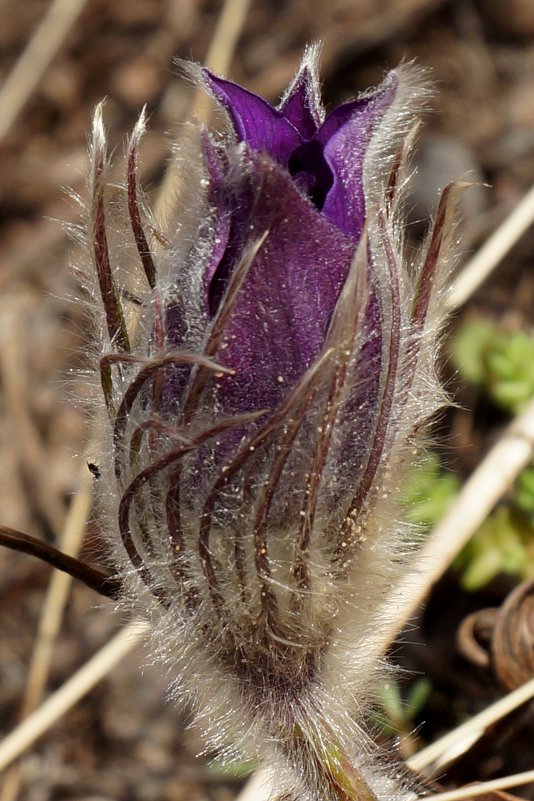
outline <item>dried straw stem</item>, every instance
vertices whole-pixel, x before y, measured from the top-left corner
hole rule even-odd
[[[455,281],[446,301],[447,309],[452,311],[462,306],[490,274],[534,222],[534,187],[532,187],[486,242],[464,267]]]
[[[534,446],[534,400],[507,428],[500,439],[487,455],[465,484],[452,507],[435,529],[427,541],[418,558],[418,571],[415,575],[411,572],[395,591],[398,607],[394,622],[389,633],[389,642],[393,641],[403,628],[408,620],[449,565],[523,469],[527,466],[532,457]]]
[[[534,678],[520,687],[506,695],[463,724],[459,726],[410,758],[407,763],[413,770],[423,771],[428,775],[437,771],[467,751],[484,733],[489,727],[522,705],[530,701],[534,696]]]
[[[52,575],[44,602],[38,629],[37,641],[33,651],[21,713],[22,717],[27,716],[37,705],[43,696],[55,640],[59,632],[72,580],[69,574],[55,570]],[[92,478],[85,463],[83,463],[77,491],[69,508],[67,519],[58,545],[62,552],[72,556],[77,556],[82,545],[86,522],[91,508]]]
[[[251,0],[225,0],[222,10],[204,61],[206,67],[216,73],[226,73],[231,63],[239,37],[246,19]],[[178,195],[181,181],[181,167],[178,159],[174,158],[169,164],[162,184],[157,197],[154,210],[155,219],[161,222],[170,212],[174,198]],[[188,114],[189,119],[195,119],[205,124],[209,122],[211,111],[211,101],[201,89],[196,89],[192,99]],[[184,127],[183,136],[191,135]]]
[[[428,801],[460,801],[460,799],[469,799],[477,796],[484,795],[514,787],[534,782],[534,770],[511,775],[494,780],[468,785],[455,790],[428,796]]]
[[[19,756],[94,686],[109,673],[112,668],[134,649],[148,630],[148,625],[135,620],[123,629],[99,651],[46,701],[7,736],[0,742],[0,772]]]
[[[0,89],[0,142],[6,137],[30,97],[35,90],[49,65],[60,48],[87,3],[87,0],[53,0],[41,23]]]

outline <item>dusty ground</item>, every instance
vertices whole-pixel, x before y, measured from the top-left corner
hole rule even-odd
[[[87,335],[68,264],[71,249],[60,221],[75,222],[79,211],[64,189],[68,187],[84,195],[87,136],[95,103],[107,95],[105,115],[112,143],[120,148],[142,105],[147,102],[150,120],[144,172],[148,186],[156,186],[165,166],[166,141],[188,109],[189,91],[176,75],[173,57],[203,60],[222,4],[217,0],[91,0],[0,146],[0,523],[56,542],[74,491],[87,432],[81,405],[73,400],[86,392],[76,372]],[[323,39],[324,92],[330,104],[378,82],[385,68],[413,58],[428,71],[437,88],[434,110],[423,133],[414,209],[414,221],[431,209],[438,190],[451,176],[467,175],[480,183],[466,196],[462,229],[464,254],[476,248],[534,182],[534,3],[526,0],[358,0],[253,0],[230,76],[274,100],[291,77],[306,42]],[[21,766],[19,798],[25,801],[169,801],[234,798],[240,780],[222,780],[217,770],[194,757],[201,747],[195,733],[184,729],[186,716],[164,702],[165,685],[155,669],[144,666],[141,650],[129,658],[29,751]],[[503,692],[493,677],[464,663],[455,651],[454,636],[461,617],[488,598],[458,598],[457,584],[447,579],[434,596],[421,631],[409,638],[428,643],[426,648],[408,649],[401,657],[414,669],[428,672],[436,687],[418,737],[429,740]],[[0,552],[0,729],[3,734],[15,726],[49,570],[24,555]],[[53,655],[48,689],[56,688],[112,635],[120,623],[111,605],[84,588],[75,586]],[[469,305],[530,330],[534,322],[533,231],[516,246],[496,276],[480,290]],[[533,726],[523,712],[451,775],[457,781],[532,768]],[[49,5],[45,0],[2,0],[0,7],[0,78],[14,65]],[[477,419],[469,410],[469,393],[462,390],[464,409],[445,421],[457,438],[447,452],[448,464],[466,475],[503,422]],[[487,591],[499,603],[510,587],[498,582]]]

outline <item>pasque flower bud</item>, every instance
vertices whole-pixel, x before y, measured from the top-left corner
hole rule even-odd
[[[101,381],[110,424],[102,451],[109,473],[104,481],[112,562],[125,584],[125,602],[153,623],[152,646],[169,667],[176,691],[191,700],[209,743],[229,752],[232,748],[277,769],[274,789],[297,799],[367,799],[394,792],[392,780],[376,764],[361,721],[377,671],[376,655],[388,618],[395,614],[390,594],[410,552],[394,506],[405,466],[412,458],[422,425],[442,401],[433,370],[440,316],[438,307],[450,230],[449,187],[439,204],[434,227],[420,254],[406,257],[403,246],[402,192],[407,158],[419,110],[428,94],[415,69],[406,65],[389,73],[380,87],[325,114],[319,95],[315,49],[310,47],[292,84],[277,108],[237,85],[200,69],[196,73],[226,121],[221,132],[199,131],[198,180],[193,169],[187,188],[189,220],[170,215],[163,231],[152,222],[137,184],[137,159],[144,121],[140,120],[129,146],[124,210],[107,206],[105,137],[99,112],[95,117],[89,237],[96,277],[94,296],[102,324]]]

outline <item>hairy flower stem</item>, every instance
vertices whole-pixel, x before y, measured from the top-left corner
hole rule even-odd
[[[328,761],[321,763],[319,759],[316,768],[319,773],[322,771],[326,784],[331,791],[333,799],[337,799],[340,801],[377,801],[377,797],[363,778],[360,772],[349,762],[348,758],[341,758],[341,762],[332,761],[331,765]],[[342,755],[336,754],[337,759]]]
[[[293,743],[294,752],[292,756],[302,773],[312,777],[312,793],[317,792],[316,788],[322,790],[321,801],[377,801],[377,796],[359,770],[345,751],[328,725],[322,722],[323,732],[305,735],[301,727],[296,725],[296,734]]]

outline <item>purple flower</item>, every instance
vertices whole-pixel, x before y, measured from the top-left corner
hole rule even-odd
[[[367,146],[383,115],[393,101],[398,87],[396,73],[391,73],[381,88],[361,99],[340,105],[326,116],[318,94],[317,79],[312,65],[305,62],[278,109],[273,107],[260,97],[233,83],[213,75],[206,69],[202,73],[206,83],[228,114],[238,142],[245,142],[251,150],[267,154],[290,174],[302,193],[308,196],[318,210],[344,233],[355,241],[359,240],[365,219],[365,203],[363,189],[363,164]]]
[[[396,521],[395,499],[424,421],[442,403],[433,368],[440,322],[439,299],[450,236],[451,186],[444,191],[430,237],[419,255],[406,259],[403,244],[402,202],[406,163],[424,91],[412,67],[392,71],[378,89],[325,113],[320,101],[314,49],[309,50],[297,75],[277,109],[243,88],[203,70],[197,76],[228,120],[222,132],[199,131],[199,151],[185,154],[180,213],[170,214],[163,230],[151,220],[137,183],[137,161],[144,120],[136,127],[128,153],[125,224],[119,232],[111,230],[105,199],[105,140],[100,115],[95,116],[89,233],[106,351],[100,360],[100,376],[111,428],[109,497],[111,547],[131,605],[154,623],[154,646],[173,669],[178,690],[192,699],[210,742],[284,767],[279,789],[307,799],[372,798],[392,788],[369,759],[354,712],[364,708],[387,621],[395,609],[387,600],[404,563],[403,529]]]
[[[364,226],[365,208],[363,177],[364,161],[371,138],[396,95],[398,79],[393,72],[378,91],[335,108],[326,118],[318,93],[314,64],[305,62],[278,109],[240,86],[203,71],[204,80],[228,115],[236,141],[243,144],[239,150],[241,175],[234,184],[235,164],[229,156],[227,143],[218,147],[211,141],[205,140],[206,162],[210,181],[209,196],[219,220],[218,244],[204,272],[205,306],[209,318],[215,315],[233,269],[245,245],[258,237],[258,225],[277,234],[269,237],[250,268],[226,331],[226,349],[220,360],[235,371],[235,379],[228,378],[222,402],[226,411],[236,412],[275,406],[316,358],[325,340],[326,332]]]

